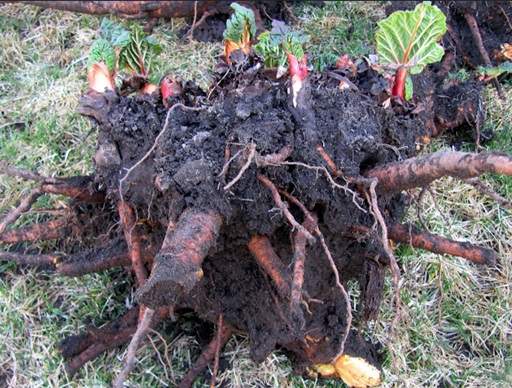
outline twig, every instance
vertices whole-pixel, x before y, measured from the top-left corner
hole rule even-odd
[[[281,198],[278,190],[274,184],[265,176],[258,174],[257,179],[265,186],[271,191],[272,197],[277,207],[282,211],[286,218],[292,226],[292,228],[300,231],[311,241],[315,241],[315,239],[302,225],[298,223],[290,212],[287,205],[283,202]]]
[[[223,315],[222,312],[219,316],[217,326],[216,342],[214,362],[213,372],[211,377],[210,388],[215,388],[216,379],[218,371],[219,365],[220,352],[221,344],[221,338],[223,327]]]
[[[137,327],[137,329],[132,338],[129,344],[126,357],[125,364],[122,370],[115,380],[113,384],[113,388],[122,388],[124,383],[135,364],[136,351],[139,349],[140,343],[143,338],[147,333],[150,327],[152,319],[154,315],[155,311],[149,308],[140,306],[145,309],[144,310],[143,316]]]
[[[128,169],[126,173],[119,181],[119,196],[122,202],[124,200],[122,187],[124,182],[135,169],[139,166],[150,156],[157,146],[161,138],[166,132],[168,127],[171,114],[175,109],[180,108],[191,111],[199,111],[205,109],[202,107],[192,107],[186,106],[181,103],[176,103],[168,110],[164,124],[162,129],[156,138],[153,144],[146,154],[137,162],[133,166]]]
[[[36,188],[31,191],[29,195],[24,198],[17,207],[8,212],[5,216],[0,222],[0,234],[4,232],[8,225],[14,222],[24,213],[29,210],[35,201],[43,194],[39,188]]]
[[[242,167],[237,175],[232,181],[225,185],[223,189],[226,191],[230,189],[234,184],[240,180],[246,170],[247,170],[254,159],[256,152],[256,146],[254,143],[250,143],[252,144],[248,145],[249,154],[246,162]]]
[[[474,187],[479,191],[484,194],[490,197],[503,207],[510,210],[512,209],[512,202],[503,197],[492,189],[489,185],[486,184],[478,178],[473,178],[464,180],[464,181]]]

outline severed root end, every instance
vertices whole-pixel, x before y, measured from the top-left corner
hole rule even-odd
[[[203,276],[203,272],[200,266],[193,264],[176,261],[171,258],[159,255],[156,259],[161,261],[155,268],[149,279],[146,282],[137,292],[136,297],[140,303],[153,308],[166,305],[174,305],[182,294],[188,294],[196,284]]]
[[[138,291],[136,296],[139,302],[151,308],[156,308],[160,306],[173,305],[181,295],[189,293],[195,285],[203,276],[201,265],[209,250],[216,242],[222,223],[222,218],[220,214],[214,211],[202,211],[195,209],[189,209],[182,213],[175,228],[170,223],[161,249],[155,260],[155,264],[148,280]]]

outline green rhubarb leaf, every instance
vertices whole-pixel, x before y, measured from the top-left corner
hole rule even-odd
[[[135,24],[130,30],[128,43],[121,47],[119,54],[119,66],[121,69],[125,69],[132,73],[145,77],[149,75],[150,70],[154,57],[160,53],[162,49],[157,40],[151,36],[146,36],[141,27]]]
[[[130,40],[130,31],[125,28],[121,25],[116,23],[109,19],[105,18],[101,21],[100,30],[101,37],[107,40],[115,47],[123,47],[129,44]]]
[[[88,59],[88,68],[89,68],[96,63],[104,62],[110,72],[114,71],[116,60],[116,55],[114,49],[108,40],[100,38],[94,41],[91,47]]]
[[[507,61],[495,67],[482,67],[482,66],[477,69],[478,73],[481,75],[494,78],[506,73],[512,73],[512,63],[511,61]]]
[[[447,30],[446,17],[440,9],[427,2],[420,3],[411,11],[397,11],[378,23],[378,29],[376,33],[376,46],[380,63],[394,70],[404,65],[411,74],[419,74],[426,65],[440,61],[445,53],[443,47],[438,43]]]
[[[234,12],[226,23],[226,28],[223,35],[224,39],[238,44],[242,44],[242,41],[247,38],[247,33],[249,40],[254,39],[256,32],[256,24],[253,10],[240,5],[236,3],[232,3],[230,8],[233,8]]]

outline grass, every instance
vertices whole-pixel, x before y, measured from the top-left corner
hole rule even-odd
[[[502,264],[498,271],[489,271],[471,265],[461,259],[436,255],[401,246],[397,250],[402,271],[403,318],[391,339],[388,326],[394,316],[389,285],[379,322],[369,324],[367,336],[386,345],[385,386],[511,386],[512,375],[512,216],[472,187],[451,179],[445,179],[432,186],[433,197],[427,194],[421,206],[423,220],[432,232],[492,247],[500,253]],[[90,123],[75,112],[78,99],[86,87],[86,53],[99,25],[99,18],[45,10],[17,4],[0,6],[0,159],[7,159],[18,166],[36,169],[47,175],[69,175],[91,173],[95,139]],[[0,386],[106,387],[121,368],[125,348],[109,353],[86,365],[76,379],[68,381],[57,346],[61,339],[82,329],[88,324],[100,325],[114,318],[134,302],[129,292],[131,285],[122,272],[116,270],[75,279],[60,278],[7,263],[0,263]],[[297,7],[298,25],[311,35],[310,52],[320,58],[316,66],[332,62],[341,53],[364,55],[371,53],[374,22],[382,11],[373,3],[328,3],[323,9],[301,4]],[[138,354],[138,364],[130,379],[130,386],[175,386],[200,350],[195,323],[184,318],[151,334],[150,341]],[[292,374],[292,367],[283,353],[275,352],[258,366],[250,360],[247,339],[238,336],[229,342],[223,353],[227,366],[218,379],[237,387],[343,387],[339,382],[305,380]],[[182,21],[173,21],[156,28],[155,34],[165,47],[154,68],[158,74],[173,73],[185,79],[193,78],[205,87],[211,80],[210,73],[221,45],[181,41],[176,34],[184,25]],[[497,131],[496,138],[485,147],[512,153],[512,85],[504,85],[507,100],[498,100],[492,87],[486,91],[488,114],[484,125]],[[2,176],[0,183],[0,212],[7,210],[30,190],[30,184]],[[512,179],[490,177],[486,180],[504,196],[512,196]],[[57,197],[42,197],[35,208],[66,207],[66,201]],[[44,212],[34,212],[20,220],[18,226],[45,218]],[[52,249],[52,242],[38,245],[41,250]],[[411,209],[410,220],[416,222],[416,212]],[[449,147],[438,141],[432,148]],[[357,292],[351,292],[351,297],[357,300]]]

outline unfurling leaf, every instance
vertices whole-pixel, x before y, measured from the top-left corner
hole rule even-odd
[[[224,52],[226,60],[229,64],[229,57],[232,52],[238,49],[242,50],[246,55],[249,54],[251,46],[251,41],[255,38],[256,30],[256,26],[254,13],[252,9],[244,7],[236,3],[232,3],[230,8],[233,8],[234,12],[226,23],[226,28],[223,35],[224,39]]]
[[[101,21],[100,30],[101,37],[109,41],[113,46],[118,48],[126,46],[130,41],[130,31],[125,28],[121,25],[116,23],[109,19],[105,18]]]
[[[88,59],[88,68],[90,68],[95,64],[100,63],[104,63],[110,72],[114,72],[116,61],[116,57],[115,52],[111,44],[105,39],[100,38],[100,39],[95,40],[91,47]]]
[[[266,68],[274,68],[285,67],[288,54],[294,55],[297,60],[301,60],[304,56],[303,44],[308,41],[308,37],[298,32],[291,30],[283,21],[273,20],[272,25],[272,30],[263,32],[258,37],[258,43],[254,46],[254,50],[257,55],[263,59]]]
[[[141,27],[135,24],[130,31],[128,43],[121,47],[119,54],[119,68],[123,68],[134,74],[147,78],[150,71],[153,58],[161,52],[161,48],[158,42],[154,37],[146,36]]]
[[[376,35],[376,46],[381,64],[386,65],[395,70],[399,67],[405,66],[411,74],[419,74],[426,65],[440,61],[444,54],[444,49],[438,42],[447,30],[446,17],[441,10],[429,2],[425,2],[417,5],[413,11],[397,11],[378,23],[378,29]]]

